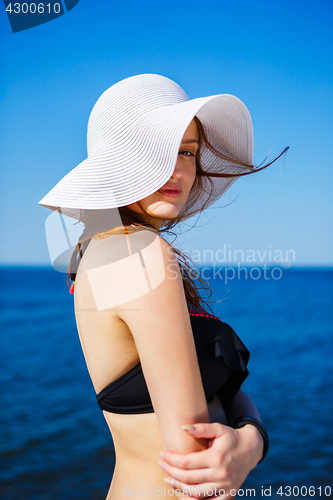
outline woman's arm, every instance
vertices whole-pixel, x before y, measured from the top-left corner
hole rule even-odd
[[[184,455],[164,451],[160,464],[169,477],[169,484],[186,492],[195,498],[199,498],[199,492],[217,489],[221,495],[223,491],[230,496],[230,491],[239,489],[249,473],[261,459],[263,451],[263,439],[257,428],[252,425],[247,425],[239,429],[235,429],[218,423],[209,424],[204,423],[186,427],[186,432],[199,438],[208,438],[209,448],[201,452]],[[229,423],[244,415],[260,420],[259,414],[252,400],[241,390],[237,394],[228,409]]]
[[[157,416],[165,449],[179,453],[187,453],[201,450],[207,447],[206,439],[198,438],[183,431],[180,427],[189,423],[209,422],[207,407],[200,374],[192,331],[183,288],[183,283],[176,256],[167,242],[156,235],[151,245],[145,245],[145,231],[141,231],[141,235],[132,235],[131,248],[140,251],[144,267],[144,272],[150,291],[117,307],[118,316],[128,325],[134,339],[154,409]],[[139,287],[140,274],[140,269],[118,285],[124,287]]]

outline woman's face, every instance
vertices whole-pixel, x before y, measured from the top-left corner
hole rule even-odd
[[[195,121],[192,120],[182,139],[175,169],[170,179],[160,190],[141,200],[141,204],[150,217],[150,224],[158,230],[164,220],[174,219],[178,215],[186,202],[195,179],[196,173],[196,155],[198,148],[199,132]],[[137,212],[142,213],[140,208],[136,202],[128,207]],[[163,220],[153,218],[160,216]]]

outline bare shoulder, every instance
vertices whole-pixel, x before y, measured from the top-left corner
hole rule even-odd
[[[138,253],[144,252],[148,256],[158,253],[159,248],[164,252],[170,251],[173,254],[171,247],[164,239],[159,236],[157,232],[151,229],[138,226],[130,226],[118,232],[95,237],[91,240],[83,257],[82,266],[89,270],[97,267],[101,267],[116,262],[118,263],[124,259]]]
[[[104,238],[94,238],[90,243],[84,255],[78,271],[85,275],[95,301],[97,311],[109,309],[117,310],[120,306],[147,294],[158,287],[164,280],[167,275],[176,277],[178,266],[176,257],[170,245],[154,231],[146,228],[132,228],[128,231],[110,235]]]

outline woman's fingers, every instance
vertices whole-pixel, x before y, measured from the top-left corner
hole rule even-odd
[[[185,425],[181,427],[189,434],[194,437],[201,438],[214,439],[222,436],[228,431],[228,427],[222,424],[218,423],[200,423],[193,425]]]
[[[212,457],[214,457],[209,447],[207,450],[203,450],[199,452],[190,453],[185,455],[176,453],[172,453],[167,451],[161,452],[162,459],[168,463],[169,465],[183,469],[198,469],[212,466]],[[227,435],[230,430],[228,427],[218,423],[207,424],[203,423],[199,423],[194,426],[190,425],[184,426],[182,427],[186,432],[194,437],[198,438],[215,439]]]
[[[159,462],[160,467],[170,476],[170,478],[181,482],[190,485],[209,482],[214,480],[216,476],[216,470],[212,468],[192,469],[184,469],[176,467],[171,466],[165,462]]]
[[[204,450],[187,454],[181,454],[168,452],[166,451],[160,454],[165,464],[174,467],[185,470],[200,469],[208,468],[214,466],[215,455],[209,447],[207,450]]]

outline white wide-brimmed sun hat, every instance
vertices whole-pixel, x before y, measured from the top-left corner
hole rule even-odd
[[[119,208],[139,201],[159,190],[171,177],[175,168],[179,149],[183,135],[194,117],[198,118],[203,126],[207,138],[213,149],[203,143],[200,147],[200,159],[204,170],[214,173],[233,174],[237,177],[211,177],[211,183],[203,176],[202,194],[199,198],[191,201],[190,216],[214,203],[242,173],[253,169],[253,134],[251,118],[246,106],[235,96],[224,94],[191,100],[180,86],[164,76],[152,74],[144,74],[125,79],[107,89],[97,101],[89,118],[87,136],[88,157],[61,179],[38,204],[79,220],[84,210],[99,210]],[[216,155],[214,149],[230,159]]]

